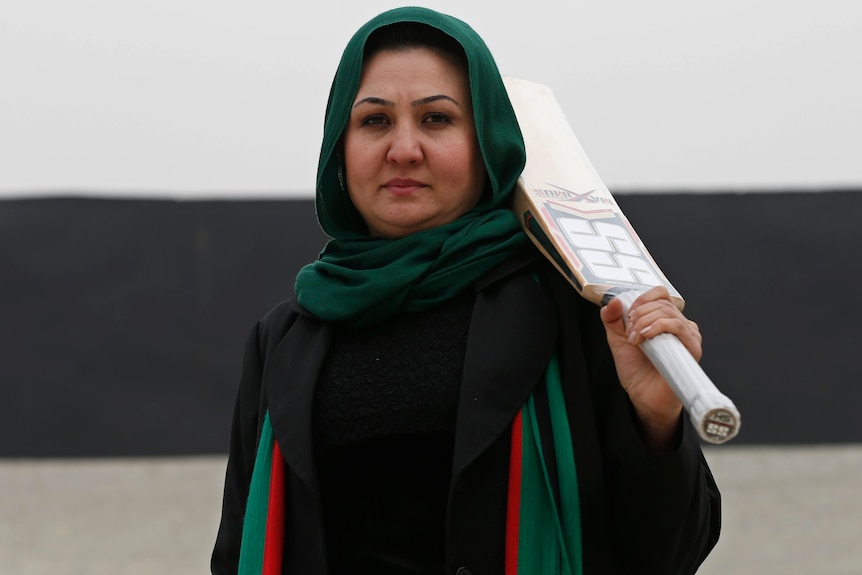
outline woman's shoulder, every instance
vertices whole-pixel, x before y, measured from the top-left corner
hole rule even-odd
[[[530,296],[526,297],[527,290],[519,290],[521,295],[509,299],[518,299],[511,304],[520,308],[523,313],[549,313],[555,318],[555,322],[561,326],[564,337],[573,337],[576,332],[579,338],[589,340],[592,345],[605,345],[605,337],[604,328],[600,318],[600,307],[582,296],[573,284],[551,263],[543,256],[539,255],[522,263],[497,276],[495,281],[504,284],[533,284],[535,288],[529,290]],[[507,290],[513,293],[517,290]]]
[[[270,310],[259,319],[255,327],[260,349],[265,349],[281,340],[284,335],[303,313],[303,309],[297,302],[295,296],[290,298],[283,300],[274,305]]]
[[[556,306],[569,310],[573,313],[579,312],[586,313],[598,307],[583,298],[572,284],[547,259],[536,252],[509,261],[496,268],[481,278],[476,285],[477,291],[492,289],[495,285],[516,282],[529,282],[538,284],[544,293]]]
[[[301,308],[296,301],[296,297],[292,296],[277,303],[266,312],[258,322],[262,325],[277,325],[283,323],[293,316],[299,313]]]

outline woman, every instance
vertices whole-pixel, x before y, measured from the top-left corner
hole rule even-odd
[[[633,304],[627,331],[618,301],[599,309],[580,298],[532,248],[507,205],[525,160],[523,141],[493,58],[480,38],[464,22],[426,9],[406,8],[385,12],[359,29],[346,48],[330,92],[318,172],[317,211],[322,227],[332,238],[319,259],[298,273],[295,299],[280,304],[255,326],[248,340],[234,419],[221,523],[212,561],[212,573],[381,574],[693,573],[718,539],[720,497],[679,402],[636,344],[665,331],[676,334],[697,358],[701,353],[699,329],[677,311],[664,289],[653,289]]]

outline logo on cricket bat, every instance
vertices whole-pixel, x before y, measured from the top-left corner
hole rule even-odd
[[[556,189],[544,188],[534,188],[531,193],[533,197],[543,200],[552,200],[562,202],[566,202],[590,204],[600,204],[610,206],[616,205],[613,200],[594,188],[587,191],[579,193],[550,183],[545,184]]]
[[[569,250],[569,254],[573,260],[581,263],[580,273],[584,276],[584,284],[600,284],[629,285],[647,288],[667,284],[662,275],[635,237],[624,219],[617,212],[609,212],[606,217],[599,219],[584,218],[554,207],[550,202],[545,202],[542,208],[546,221],[553,221],[555,225],[553,232]]]

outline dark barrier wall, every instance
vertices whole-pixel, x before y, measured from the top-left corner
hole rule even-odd
[[[0,456],[13,457],[211,454],[225,452],[244,339],[257,319],[279,301],[292,295],[295,271],[318,255],[326,239],[315,223],[312,200],[187,202],[64,198],[1,201],[0,210]],[[861,442],[862,429],[855,416],[862,399],[862,369],[858,360],[862,311],[856,289],[862,282],[862,226],[855,221],[862,210],[862,190],[818,193],[617,195],[619,202],[667,275],[688,300],[687,315],[699,322],[705,338],[704,368],[741,410],[744,424],[735,444],[779,444]]]

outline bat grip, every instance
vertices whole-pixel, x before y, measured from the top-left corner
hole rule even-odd
[[[689,414],[691,421],[701,438],[710,443],[719,444],[729,441],[737,435],[741,424],[740,414],[731,400],[720,392],[690,353],[675,335],[664,333],[644,341],[640,347],[662,375]],[[624,318],[628,317],[628,311],[632,303],[643,292],[627,291],[619,294],[615,297],[621,300],[625,309]]]

